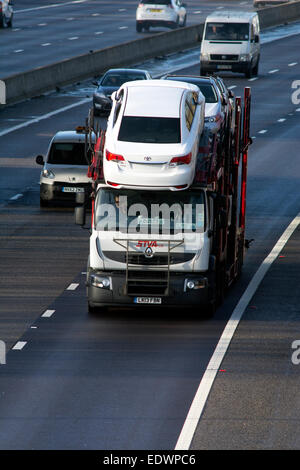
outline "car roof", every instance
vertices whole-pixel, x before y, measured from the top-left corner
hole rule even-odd
[[[180,117],[180,108],[182,96],[185,90],[190,90],[199,94],[199,88],[195,85],[174,81],[152,80],[148,80],[146,81],[135,81],[124,84],[128,90],[127,98],[124,113],[125,116],[161,117]]]
[[[79,133],[75,131],[60,131],[55,134],[53,138],[53,142],[67,142],[65,143],[72,142],[85,142],[85,134],[83,133]],[[94,136],[92,133],[92,140],[94,140]]]
[[[105,72],[105,76],[108,73],[127,73],[131,72],[136,73],[134,72],[144,73],[148,73],[148,71],[144,69],[130,68],[111,68]]]
[[[175,81],[175,80],[179,81],[182,79],[191,79],[196,81],[199,83],[207,84],[211,84],[213,87],[213,81],[211,77],[198,76],[192,75],[173,75],[169,74],[171,75],[166,75],[165,79],[170,79]]]
[[[229,22],[227,23],[233,22],[248,23],[253,17],[257,16],[257,12],[246,12],[238,10],[224,10],[222,11],[216,11],[209,14],[206,19],[206,22],[221,22],[219,21],[225,22]]]

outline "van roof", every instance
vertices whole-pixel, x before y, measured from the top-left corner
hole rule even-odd
[[[208,15],[206,19],[206,22],[229,22],[227,23],[233,22],[248,23],[253,18],[257,16],[257,12],[246,12],[238,10],[230,10],[226,11],[225,10],[221,11],[216,11]]]

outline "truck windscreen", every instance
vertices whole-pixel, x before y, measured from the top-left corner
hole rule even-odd
[[[203,232],[205,229],[205,197],[203,191],[187,191],[181,192],[151,191],[119,190],[107,188],[101,188],[98,192],[95,203],[95,227],[97,231],[118,231],[128,233],[176,234],[184,232],[188,233],[195,232]]]
[[[88,165],[87,161],[85,157],[85,146],[84,142],[80,142],[74,143],[73,142],[67,143],[61,143],[57,142],[52,144],[50,151],[48,159],[48,163],[62,165],[83,165],[87,166]]]
[[[118,139],[120,141],[125,141],[130,142],[167,144],[170,143],[181,143],[180,118],[152,117],[128,116],[124,116],[120,127]]]
[[[230,41],[247,41],[249,38],[249,23],[207,23],[206,25],[205,40]]]

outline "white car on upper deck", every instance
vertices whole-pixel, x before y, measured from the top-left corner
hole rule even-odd
[[[204,126],[205,98],[197,86],[189,83],[163,80],[149,80],[145,81],[135,81],[126,83],[116,92],[112,96],[113,103],[107,126],[103,163],[105,183],[111,186],[119,188],[129,188],[175,190],[185,189],[191,185],[194,178],[200,138]]]

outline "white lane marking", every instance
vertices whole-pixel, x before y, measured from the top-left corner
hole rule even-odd
[[[77,37],[72,37],[68,38],[70,41],[79,39],[79,37],[75,36]]]
[[[121,26],[120,25],[119,30],[128,29],[128,26]]]
[[[56,8],[62,6],[64,6],[70,4],[84,3],[88,1],[89,0],[74,0],[72,1],[66,2],[59,4],[54,4],[36,7],[34,7],[27,9],[19,10],[15,10],[14,13],[20,13],[27,12],[44,9],[51,8]]]
[[[97,17],[95,16],[100,16],[100,13],[93,13],[91,16]]]
[[[51,45],[51,43],[44,43],[40,45],[43,47],[45,47]]]
[[[264,134],[268,131],[266,130],[265,129],[258,132],[260,134]]]
[[[236,85],[231,85],[233,86],[227,87],[229,89],[233,89],[237,87]]]
[[[200,14],[203,12],[201,11],[194,11],[193,14]]]
[[[282,122],[286,121],[286,118],[281,118],[276,121],[278,122]]]
[[[46,26],[48,24],[46,23],[42,23],[38,24],[38,26]]]
[[[126,9],[125,8],[121,8],[117,11],[122,12],[126,11]]]
[[[298,64],[298,62],[294,62],[287,65],[290,67],[294,66]]]
[[[9,199],[9,200],[13,201],[17,200],[22,197],[23,197],[23,194],[19,193],[21,194],[17,194]]]
[[[99,35],[103,34],[103,31],[99,31],[94,33],[96,34],[94,35]]]
[[[11,30],[14,32],[19,31],[22,29],[20,28],[15,28]]]
[[[24,51],[24,49],[17,49],[19,50],[14,50],[15,53],[20,53]]]
[[[259,78],[257,77],[253,77],[251,78],[247,81],[251,81],[251,82],[256,80]]]
[[[271,74],[275,73],[279,71],[279,69],[274,69],[272,70],[271,70],[267,73]]]
[[[300,112],[300,108],[298,108],[294,111],[299,112]]]
[[[15,350],[22,350],[23,348],[27,343],[28,342],[22,341],[18,341],[13,347],[12,349]]]
[[[65,20],[67,21],[72,21],[76,18],[72,17],[70,17]]]
[[[41,316],[41,317],[46,318],[50,318],[55,312],[55,310],[46,310]]]
[[[222,361],[225,355],[238,325],[244,312],[270,267],[276,259],[300,223],[300,211],[284,232],[275,245],[272,250],[259,267],[238,303],[225,327],[200,383],[184,424],[174,450],[188,450],[190,446],[193,436],[203,411],[209,394]]]
[[[1,137],[15,131],[28,126],[49,118],[58,114],[69,110],[75,107],[85,104],[89,103],[91,100],[90,98],[87,98],[80,101],[67,106],[63,107],[41,116],[30,120],[26,122],[0,132],[0,137]]]
[[[79,285],[78,283],[71,283],[66,290],[76,290]]]

